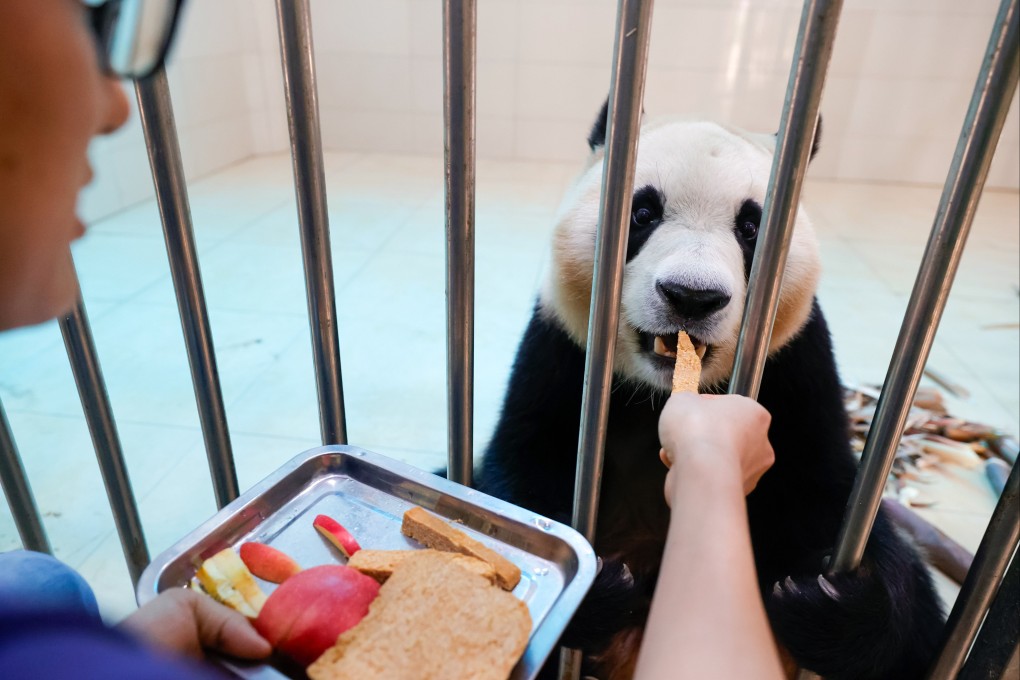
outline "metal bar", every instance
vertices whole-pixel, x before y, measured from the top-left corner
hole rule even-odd
[[[934,679],[955,678],[963,664],[988,609],[1020,540],[1020,466],[1014,464],[1005,489],[998,502],[977,551],[971,568],[962,586],[946,623],[945,634],[942,650],[928,677]],[[1016,614],[1015,608],[1009,615],[1015,618]]]
[[[604,459],[604,453],[625,258],[629,231],[635,168],[647,65],[653,1],[649,0],[619,0],[608,103],[607,129],[599,213],[596,236],[592,292],[588,330],[572,519],[572,525],[594,545]],[[570,675],[576,677],[580,670],[580,652],[565,650],[560,660],[561,678]]]
[[[1020,677],[1016,670],[1006,675],[1012,664],[1016,664],[1020,644],[1020,562],[1014,555],[993,600],[976,639],[959,676],[960,680],[989,680],[995,678],[1015,678]]]
[[[216,363],[215,355],[196,252],[190,208],[173,111],[165,70],[161,67],[152,75],[135,83],[140,117],[145,137],[181,320],[217,505],[222,507],[238,496],[239,490]]]
[[[277,0],[276,5],[296,194],[320,416],[320,427],[323,444],[345,444],[347,440],[332,261],[325,186],[324,166],[318,108],[309,0]]]
[[[116,428],[108,395],[95,348],[92,334],[83,302],[80,295],[74,308],[59,320],[60,327],[91,436],[110,505],[132,582],[136,586],[141,574],[150,561],[141,522]]]
[[[451,480],[466,485],[472,483],[475,254],[475,182],[476,0],[443,0],[444,133],[445,137],[447,345],[448,429],[448,475]]]
[[[28,550],[52,554],[52,549],[42,524],[40,513],[36,504],[2,404],[0,402],[0,483],[14,519],[23,547]]]
[[[784,105],[763,211],[762,226],[751,269],[734,367],[729,387],[731,393],[757,398],[777,311],[787,254],[794,227],[804,175],[810,158],[822,92],[835,37],[843,0],[805,0]]]
[[[1017,0],[1002,1],[944,188],[931,233],[907,308],[886,377],[839,534],[830,571],[837,572],[853,570],[860,564],[909,410],[941,318],[974,216],[992,157],[1020,72],[1020,34],[1018,30]]]

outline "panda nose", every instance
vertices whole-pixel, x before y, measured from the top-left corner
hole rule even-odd
[[[707,289],[693,288],[669,281],[659,281],[656,285],[659,292],[682,319],[694,321],[700,320],[721,309],[727,305],[731,296],[727,292],[716,289]]]

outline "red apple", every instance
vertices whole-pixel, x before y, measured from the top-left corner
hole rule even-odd
[[[241,559],[253,575],[266,581],[279,584],[301,571],[300,566],[290,557],[281,551],[266,544],[254,542],[246,542],[241,545],[239,551]]]
[[[339,549],[348,558],[361,548],[357,541],[340,523],[328,516],[319,514],[314,520],[313,525],[319,532]]]
[[[335,643],[340,634],[356,625],[367,614],[371,603],[377,595],[380,587],[375,580],[351,568],[337,565],[323,565],[304,570],[287,579],[267,599],[254,623],[255,628],[275,649],[303,666],[308,666]]]

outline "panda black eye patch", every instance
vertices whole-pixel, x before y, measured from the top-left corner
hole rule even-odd
[[[745,274],[749,275],[754,253],[756,241],[762,215],[762,210],[760,205],[752,199],[746,199],[741,206],[734,220],[734,234],[744,254]]]
[[[636,191],[633,197],[630,230],[628,242],[627,258],[628,262],[639,253],[644,244],[658,225],[662,222],[663,214],[663,198],[655,187],[648,185]]]

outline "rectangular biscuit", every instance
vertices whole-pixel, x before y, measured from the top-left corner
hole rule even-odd
[[[512,590],[521,579],[521,570],[506,558],[471,538],[461,531],[453,527],[437,516],[419,507],[404,512],[401,530],[403,534],[430,548],[442,551],[459,553],[482,560],[492,566],[495,572],[497,584],[505,590]]]

